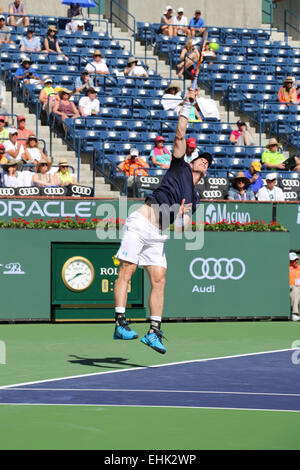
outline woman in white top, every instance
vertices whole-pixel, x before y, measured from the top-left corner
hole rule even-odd
[[[139,78],[148,78],[148,74],[144,68],[143,66],[138,65],[138,61],[135,57],[130,57],[127,62],[127,66],[124,70],[124,75],[126,75],[130,77]]]
[[[9,161],[4,165],[2,165],[4,172],[5,172],[3,178],[3,186],[6,187],[20,187],[24,186],[24,181],[22,173],[18,170],[22,167],[22,162],[12,159]]]
[[[100,108],[100,103],[98,99],[96,98],[97,94],[96,90],[92,88],[89,88],[86,92],[86,96],[81,98],[79,102],[79,109],[81,116],[85,117],[99,114]]]
[[[100,50],[95,50],[93,56],[94,60],[90,63],[86,65],[85,70],[93,74],[97,74],[108,75],[110,74],[109,70],[105,62],[105,59],[103,59],[103,56]]]
[[[42,159],[51,162],[51,161],[38,146],[38,140],[36,136],[32,135],[27,138],[25,150],[24,155],[24,159],[25,159],[29,162],[37,163]]]
[[[181,105],[183,105],[183,101],[181,92],[179,88],[176,84],[172,83],[165,89],[165,93],[162,97],[161,102],[162,106],[166,111],[171,110],[178,112],[181,110]]]
[[[36,164],[36,172],[33,176],[32,181],[32,185],[34,186],[43,187],[48,186],[52,186],[55,184],[54,181],[54,175],[49,174],[49,170],[51,169],[52,163],[52,162],[43,158]]]

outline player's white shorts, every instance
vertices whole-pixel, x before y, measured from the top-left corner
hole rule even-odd
[[[127,261],[135,264],[141,267],[146,266],[162,266],[166,268],[167,264],[165,252],[165,243],[168,238],[167,235],[162,235],[158,227],[154,226],[148,219],[138,212],[136,211],[127,218],[122,235],[121,245],[116,255],[116,259]]]

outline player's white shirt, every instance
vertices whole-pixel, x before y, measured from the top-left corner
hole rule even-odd
[[[271,190],[270,190],[266,187],[260,188],[257,193],[257,199],[260,201],[284,201],[284,194],[281,188],[280,188],[276,186]]]

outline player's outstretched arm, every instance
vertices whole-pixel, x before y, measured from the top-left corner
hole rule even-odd
[[[173,156],[176,158],[181,158],[185,155],[186,151],[186,141],[185,139],[187,126],[191,108],[193,102],[195,101],[196,95],[195,91],[191,87],[187,93],[185,97],[183,107],[181,112],[179,116],[176,130],[174,143]]]

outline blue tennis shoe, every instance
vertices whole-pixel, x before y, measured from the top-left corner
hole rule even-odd
[[[126,320],[125,319],[122,323],[116,326],[114,334],[113,339],[118,340],[132,340],[138,338],[138,334],[130,328]]]
[[[165,354],[166,352],[167,351],[165,347],[162,343],[161,339],[164,338],[162,332],[158,330],[152,332],[148,332],[141,340],[141,342],[150,347],[156,351],[162,354]]]

